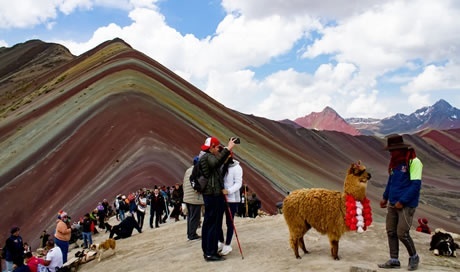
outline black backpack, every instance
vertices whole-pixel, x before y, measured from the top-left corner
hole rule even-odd
[[[202,173],[200,167],[200,162],[198,161],[193,167],[192,173],[191,174],[189,178],[191,185],[191,186],[196,192],[201,193],[203,192],[208,182],[208,178],[205,177]]]
[[[119,200],[119,210],[124,211],[125,211],[125,212],[129,210],[129,208],[125,201],[122,199],[123,200]]]

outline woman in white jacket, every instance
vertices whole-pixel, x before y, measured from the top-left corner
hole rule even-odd
[[[222,256],[229,254],[232,250],[231,243],[234,231],[233,222],[234,217],[240,202],[240,189],[242,186],[243,172],[239,162],[233,159],[233,152],[224,166],[223,170],[224,178],[224,188],[223,193],[226,199],[228,206],[225,212],[227,231],[226,239],[224,244],[223,230],[221,230],[220,240],[218,244],[218,248]],[[231,212],[231,216],[230,217],[229,208]]]

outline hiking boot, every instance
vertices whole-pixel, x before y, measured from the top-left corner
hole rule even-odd
[[[207,255],[205,257],[204,255],[204,259],[208,262],[217,261],[223,261],[224,259],[224,258],[218,255]]]
[[[196,236],[193,236],[187,239],[191,241],[192,240],[196,240],[201,238],[202,237],[198,235],[194,235]]]
[[[399,261],[388,260],[388,261],[382,264],[378,264],[379,269],[380,268],[389,269],[399,269],[401,266]]]
[[[411,271],[417,270],[419,262],[420,262],[420,258],[419,258],[418,254],[415,255],[409,258],[408,266],[408,270]]]
[[[223,243],[219,241],[218,244],[218,252],[221,252],[224,246],[224,243]]]
[[[232,251],[232,249],[231,245],[224,245],[220,253],[220,255],[224,256],[228,254]]]

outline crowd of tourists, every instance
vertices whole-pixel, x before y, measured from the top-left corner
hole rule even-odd
[[[58,212],[55,230],[52,235],[45,230],[41,233],[40,240],[41,255],[34,254],[28,244],[21,239],[19,226],[15,226],[10,229],[10,235],[2,249],[1,257],[5,262],[7,272],[30,271],[57,271],[66,264],[70,245],[74,243],[79,247],[78,240],[82,240],[81,247],[87,250],[93,243],[93,236],[101,231],[110,232],[109,238],[121,239],[130,237],[134,229],[141,233],[144,226],[146,212],[149,207],[150,217],[148,221],[150,228],[158,228],[170,219],[176,222],[182,217],[187,220],[187,238],[191,240],[202,239],[202,247],[205,260],[210,261],[219,260],[232,251],[231,242],[234,230],[233,216],[248,217],[256,217],[261,207],[261,202],[254,192],[250,193],[248,187],[242,183],[242,168],[234,158],[233,152],[222,147],[216,138],[210,137],[206,141],[199,156],[193,158],[193,164],[202,164],[207,167],[207,171],[215,171],[209,175],[219,183],[218,189],[208,186],[206,191],[198,193],[191,188],[189,178],[193,165],[185,172],[183,184],[177,183],[173,186],[155,186],[151,189],[141,189],[125,195],[121,194],[116,195],[112,203],[104,199],[96,205],[94,209],[85,214],[77,221],[71,222],[71,218],[64,210]],[[216,148],[216,154],[220,155],[219,169],[212,170],[206,158],[210,153],[210,148]],[[227,233],[224,240],[222,225],[224,214],[226,217]],[[114,216],[119,223],[113,226],[108,223],[108,219]],[[202,235],[197,234],[197,229],[202,225]]]

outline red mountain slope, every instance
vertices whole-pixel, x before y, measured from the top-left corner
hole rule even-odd
[[[361,134],[357,129],[350,125],[331,108],[327,107],[321,112],[312,112],[311,114],[295,119],[294,122],[303,127],[311,129],[319,130],[323,130],[336,131],[345,133],[356,136]]]

